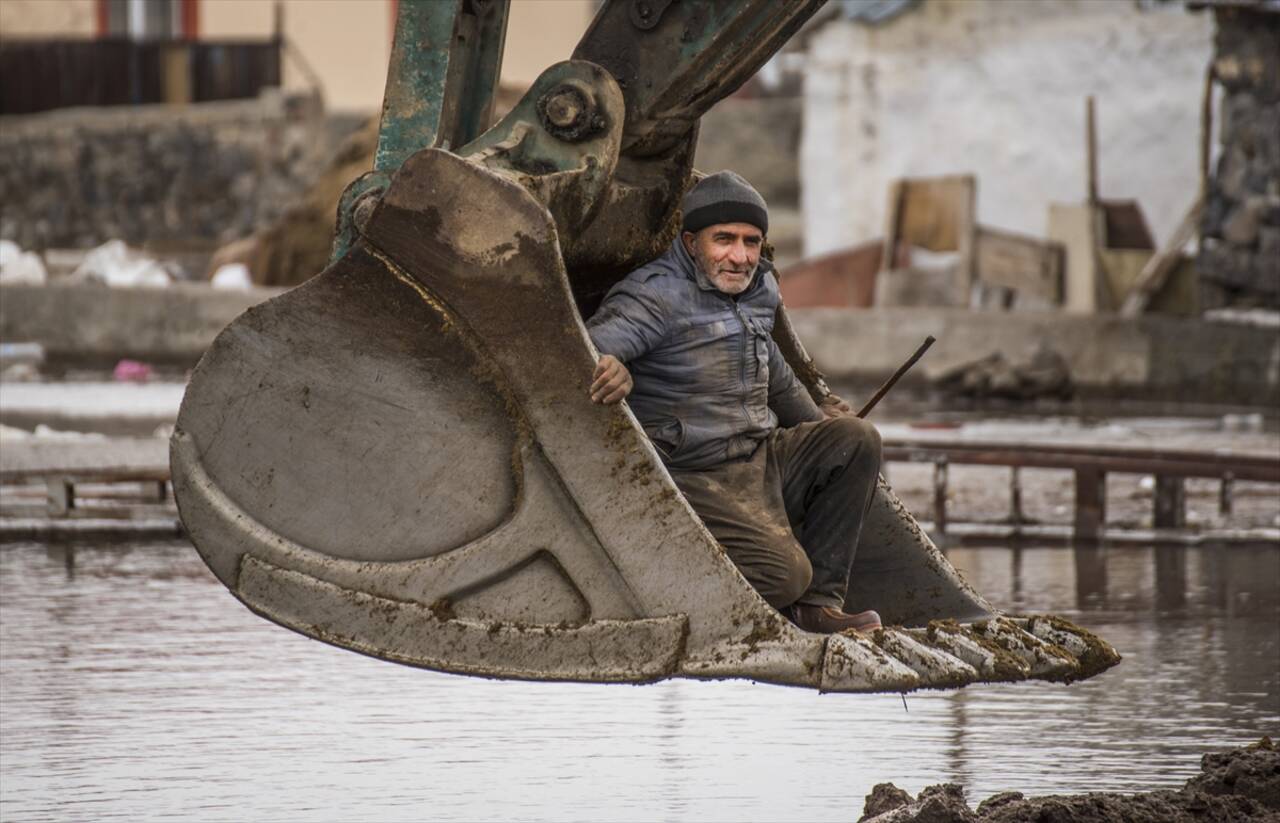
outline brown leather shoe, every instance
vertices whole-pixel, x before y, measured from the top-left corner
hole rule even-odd
[[[795,604],[787,610],[788,617],[800,628],[806,631],[828,634],[851,629],[861,632],[869,632],[883,627],[877,611],[869,610],[853,614],[846,613],[833,607],[804,604]]]

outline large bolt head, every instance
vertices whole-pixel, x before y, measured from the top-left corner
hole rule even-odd
[[[558,139],[570,142],[578,142],[599,131],[604,125],[603,119],[597,111],[590,91],[571,82],[561,84],[551,89],[538,100],[537,109],[546,130]]]
[[[583,112],[582,100],[579,94],[574,90],[559,90],[548,99],[545,110],[548,121],[558,128],[570,128],[576,124]]]

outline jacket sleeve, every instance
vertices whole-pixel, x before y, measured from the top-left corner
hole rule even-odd
[[[593,343],[602,354],[612,355],[625,363],[645,354],[654,348],[666,334],[668,311],[660,293],[643,281],[624,279],[612,288],[599,308],[587,323],[587,331]]]
[[[786,428],[805,422],[822,421],[824,416],[785,359],[776,343],[770,337],[768,341],[769,351],[769,405],[778,418],[780,426]]]

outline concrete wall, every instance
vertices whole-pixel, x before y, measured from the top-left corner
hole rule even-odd
[[[1077,386],[1085,393],[1192,404],[1245,404],[1271,409],[1280,408],[1280,338],[1273,329],[1163,317],[1126,321],[1111,317],[1029,313],[987,313],[941,308],[898,309],[801,309],[790,312],[795,328],[819,367],[835,382],[888,376],[930,333],[939,339],[912,376],[931,375],[998,351],[1014,362],[1025,361],[1042,342],[1066,358]],[[221,329],[248,307],[279,293],[278,289],[231,292],[191,285],[162,289],[117,289],[80,285],[0,287],[0,342],[40,342],[52,360],[110,365],[123,356],[151,362],[193,365]]]
[[[65,38],[94,37],[97,30],[97,0],[1,0],[0,5],[0,37]]]
[[[126,357],[154,363],[194,366],[219,332],[244,310],[277,294],[279,290],[228,291],[192,284],[156,289],[114,289],[99,285],[0,286],[0,342],[37,342],[43,345],[49,361],[109,366]]]
[[[1193,404],[1246,404],[1274,409],[1280,406],[1280,338],[1275,329],[1157,316],[1128,320],[1103,315],[1089,316],[1026,312],[979,312],[948,308],[916,307],[887,309],[798,309],[790,312],[795,328],[820,369],[835,381],[889,375],[930,334],[938,339],[917,369],[930,379],[953,367],[1000,351],[1012,362],[1026,362],[1042,343],[1067,360],[1074,382],[1086,393]]]
[[[929,0],[878,28],[837,19],[814,33],[807,58],[801,176],[807,232],[806,253],[818,254],[881,235],[888,184],[895,177],[975,173],[978,179],[978,216],[983,224],[1043,236],[1050,201],[1079,202],[1085,197],[1084,98],[1091,94],[1097,98],[1102,196],[1140,199],[1158,242],[1169,235],[1196,193],[1198,181],[1199,110],[1204,72],[1211,56],[1212,21],[1208,14],[1189,14],[1181,3],[1138,5],[1134,2],[961,0]]]

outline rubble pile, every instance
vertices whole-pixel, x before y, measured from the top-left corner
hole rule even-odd
[[[1000,351],[976,360],[961,364],[942,373],[935,378],[935,385],[947,395],[980,400],[989,398],[1021,402],[1027,402],[1040,398],[1049,398],[1064,401],[1071,399],[1075,391],[1068,364],[1062,355],[1045,345],[1040,345],[1026,363],[1013,362]]]
[[[1181,789],[1129,794],[1106,792],[1027,798],[1017,791],[1001,792],[981,802],[975,811],[966,804],[963,788],[955,783],[926,787],[917,798],[891,784],[878,784],[865,799],[864,812],[858,823],[1019,823],[1032,820],[1044,823],[1102,823],[1113,821],[1176,823],[1213,820],[1219,823],[1280,820],[1280,749],[1266,736],[1256,744],[1229,752],[1205,754],[1201,762],[1202,774],[1187,781]]]

